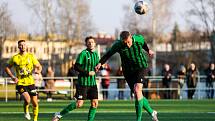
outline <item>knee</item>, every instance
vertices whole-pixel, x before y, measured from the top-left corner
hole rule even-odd
[[[33,102],[35,103],[32,103],[33,107],[38,107],[38,103],[37,102]]]
[[[96,108],[98,107],[98,101],[97,100],[92,102],[91,107]]]
[[[30,105],[30,100],[25,100],[24,103],[26,105]]]
[[[34,107],[38,107],[38,104],[37,99],[36,101],[32,101],[33,108]]]
[[[142,94],[142,88],[137,86],[134,88],[134,93],[137,95]]]
[[[78,102],[77,104],[77,108],[81,108],[83,105],[83,103],[82,102]]]

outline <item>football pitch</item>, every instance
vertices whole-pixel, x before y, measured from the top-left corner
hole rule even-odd
[[[149,100],[151,106],[158,111],[158,115],[159,121],[215,121],[215,100]],[[135,116],[134,101],[119,101],[100,101],[96,116],[95,121],[135,121]],[[18,101],[10,101],[6,103],[2,101],[0,104],[0,121],[25,121],[23,114],[22,102]],[[39,117],[38,121],[51,121],[54,112],[59,111],[72,101],[55,101],[51,102],[41,101],[39,103],[40,108],[39,113]],[[87,117],[88,109],[90,105],[89,101],[86,101],[83,107],[79,109],[74,110],[68,114],[63,117],[62,121],[86,121]],[[144,111],[143,113],[143,117],[142,121],[151,121],[151,117]],[[32,113],[31,109],[30,110]]]

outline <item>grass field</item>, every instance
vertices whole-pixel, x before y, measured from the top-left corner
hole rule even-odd
[[[150,100],[151,106],[158,111],[159,121],[215,121],[215,100]],[[100,101],[96,116],[95,121],[135,121],[135,116],[134,101]],[[7,103],[2,101],[0,104],[0,121],[25,121],[23,114],[22,106],[22,102],[18,101],[11,101]],[[55,101],[51,102],[41,101],[39,103],[40,106],[39,121],[51,121],[54,112],[59,111],[68,104],[71,102],[67,100],[68,101]],[[88,100],[81,109],[77,109],[71,112],[63,117],[62,121],[86,121],[87,117],[88,109],[90,104]],[[145,112],[143,112],[143,121],[151,121],[151,117]]]

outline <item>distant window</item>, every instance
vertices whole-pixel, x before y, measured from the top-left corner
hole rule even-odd
[[[44,49],[44,53],[46,53],[47,52],[45,47]]]
[[[48,49],[50,48],[47,48],[47,52],[48,54],[50,50]]]
[[[36,53],[36,48],[32,48],[34,49],[34,53]]]
[[[16,46],[15,46],[14,50],[15,50],[16,53],[17,51],[18,50]]]
[[[56,49],[57,48],[53,47],[53,53],[56,53]]]
[[[30,52],[32,53],[33,52],[33,48],[30,48]]]
[[[13,46],[10,47],[10,52],[13,53],[14,51]]]
[[[9,48],[10,47],[6,46],[6,53],[9,53]]]

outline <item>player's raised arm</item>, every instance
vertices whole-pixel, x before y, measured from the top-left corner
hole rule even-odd
[[[99,62],[96,66],[95,68],[96,72],[98,72],[101,66],[102,65],[113,55],[117,52],[118,52],[119,46],[119,45],[121,41],[117,40],[116,41],[112,46],[105,54],[104,57],[103,55]]]
[[[144,42],[143,48],[147,53],[148,51],[149,56],[152,57],[153,57],[154,53],[154,51],[148,48],[148,46],[146,42]]]
[[[150,49],[149,48],[149,52],[148,53],[150,57],[153,57],[154,53],[154,51]]]

